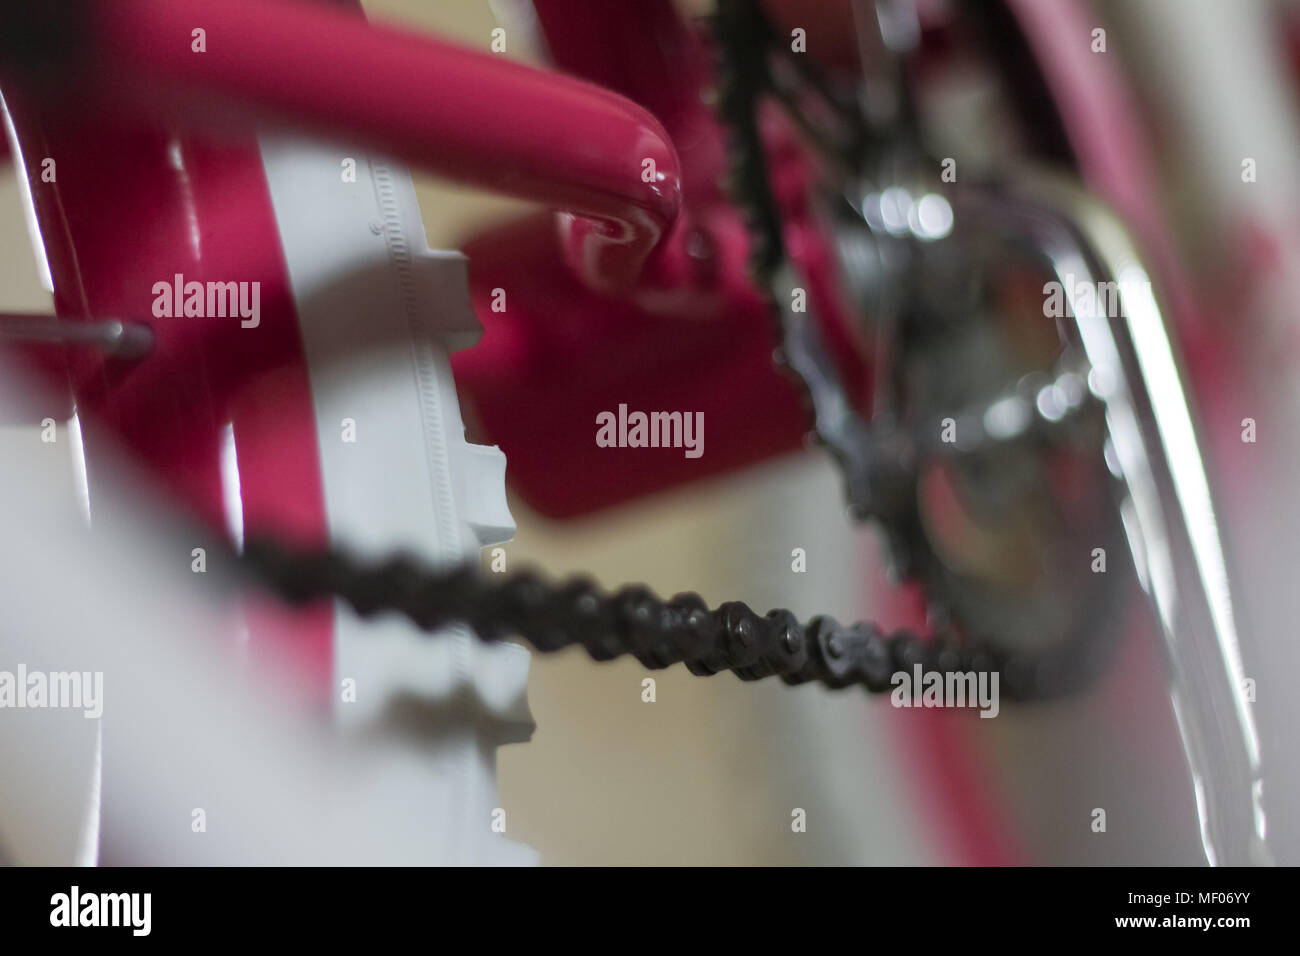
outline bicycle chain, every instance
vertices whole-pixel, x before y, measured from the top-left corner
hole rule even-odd
[[[365,619],[384,612],[400,612],[425,633],[463,622],[484,643],[518,635],[539,652],[555,652],[576,644],[601,663],[628,653],[649,669],[662,669],[681,662],[696,676],[710,676],[728,669],[747,682],[777,675],[790,686],[816,681],[836,690],[860,684],[873,694],[890,690],[893,674],[920,666],[923,673],[1000,673],[1002,693],[1014,700],[1036,697],[1051,687],[1053,676],[1041,660],[1020,656],[1002,657],[990,649],[970,647],[943,637],[923,641],[906,628],[887,634],[872,623],[841,624],[830,616],[816,616],[804,625],[788,609],[773,609],[763,617],[738,600],[711,609],[697,593],[680,593],[665,602],[643,586],[627,585],[608,595],[589,577],[579,575],[551,584],[529,570],[491,576],[465,564],[436,571],[406,554],[368,565],[335,550],[292,550],[274,539],[249,539],[241,561],[289,604],[301,605],[332,596],[341,599]]]
[[[765,147],[758,120],[760,101],[774,95],[775,85],[768,58],[776,48],[775,35],[757,0],[718,0],[713,22],[717,84],[714,108],[726,132],[729,160],[728,193],[745,218],[750,232],[750,268],[752,279],[764,295],[777,339],[776,360],[800,390],[813,422],[813,437],[830,451],[843,475],[852,513],[859,520],[876,519],[887,538],[891,566],[899,578],[921,578],[918,556],[926,553],[915,508],[915,475],[889,460],[898,435],[885,436],[857,413],[831,368],[828,374],[790,357],[808,351],[804,339],[812,336],[814,350],[820,346],[815,317],[796,324],[783,311],[775,284],[790,267],[785,248],[782,216],[770,184]],[[871,132],[857,114],[832,104],[851,127],[850,141],[860,145],[872,141]],[[839,404],[843,413],[831,416],[838,433],[822,429],[817,403]],[[870,448],[848,449],[848,445],[880,445],[875,455]]]

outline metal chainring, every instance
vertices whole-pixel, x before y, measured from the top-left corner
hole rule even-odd
[[[1087,365],[1068,347],[1048,369],[987,368],[1005,349],[989,346],[988,322],[975,316],[983,305],[969,291],[987,270],[979,251],[986,238],[926,234],[925,202],[943,212],[946,204],[917,132],[913,103],[900,92],[885,123],[834,90],[802,58],[778,45],[757,0],[719,0],[714,32],[719,57],[717,111],[731,134],[732,196],[745,212],[753,234],[752,269],[777,318],[782,359],[809,396],[817,438],[829,449],[845,476],[847,499],[855,517],[875,519],[884,534],[891,570],[897,578],[918,580],[930,604],[932,623],[955,629],[976,646],[1025,652],[1052,648],[1037,679],[1043,693],[1077,687],[1095,671],[1117,629],[1107,617],[1123,604],[1114,597],[1116,575],[1096,575],[1076,554],[1053,556],[1058,564],[1075,559],[1071,573],[1038,575],[1055,586],[1023,586],[1001,593],[980,574],[1013,562],[984,559],[982,569],[960,568],[942,550],[926,505],[926,490],[940,474],[969,510],[992,512],[990,523],[1000,533],[1034,506],[1058,525],[1068,511],[1046,491],[1051,460],[1074,454],[1093,496],[1072,506],[1087,517],[1081,529],[1107,554],[1125,554],[1121,524],[1108,496],[1111,483],[1103,462],[1100,407],[1086,387]],[[842,196],[834,212],[849,246],[872,243],[877,289],[887,293],[874,326],[878,388],[870,423],[853,407],[813,314],[790,309],[790,290],[802,284],[784,248],[782,215],[770,187],[758,109],[765,99],[778,102],[816,148]],[[1045,560],[1023,544],[1009,551],[1024,566]]]

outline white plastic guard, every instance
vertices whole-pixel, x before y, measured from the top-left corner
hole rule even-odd
[[[508,540],[516,530],[504,494],[504,457],[498,448],[467,444],[447,354],[476,341],[481,330],[469,302],[464,257],[457,252],[429,251],[411,178],[405,169],[360,151],[271,136],[260,144],[309,364],[331,540],[363,557],[408,550],[435,564],[474,557],[481,546]],[[364,623],[340,605],[336,611],[335,678],[355,681],[355,701],[335,701],[339,727],[371,737],[374,758],[365,769],[368,784],[382,789],[394,807],[427,807],[429,863],[529,863],[533,853],[496,832],[495,745],[528,738],[533,726],[525,699],[528,652],[514,644],[483,645],[459,627],[429,637],[394,615]]]

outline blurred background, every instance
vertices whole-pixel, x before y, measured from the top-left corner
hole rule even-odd
[[[1191,788],[1163,686],[1125,680],[1125,674],[1159,672],[1161,649],[1145,631],[1125,646],[1120,666],[1083,699],[1004,710],[995,722],[901,712],[857,692],[692,676],[681,667],[655,672],[655,702],[643,702],[643,669],[633,659],[595,665],[578,649],[533,660],[528,694],[537,728],[530,742],[500,749],[499,782],[511,838],[539,850],[543,864],[914,864],[984,862],[1195,864],[1201,860]],[[1286,46],[1297,5],[1254,0],[1110,0],[1095,10],[1134,85],[1137,105],[1155,141],[1170,233],[1196,274],[1212,337],[1246,345],[1248,398],[1217,404],[1214,389],[1198,391],[1217,456],[1215,468],[1253,635],[1248,658],[1270,664],[1258,673],[1266,756],[1276,758],[1275,798],[1298,793],[1294,747],[1279,729],[1295,725],[1285,677],[1299,666],[1289,632],[1298,524],[1288,492],[1297,470],[1291,430],[1300,381],[1296,330],[1300,223],[1295,48]],[[757,609],[788,606],[803,619],[818,613],[890,620],[876,538],[846,520],[839,477],[825,456],[811,451],[573,522],[548,522],[511,497],[519,534],[506,549],[511,568],[534,563],[554,575],[586,570],[608,585],[642,581],[662,595],[694,589],[712,603],[739,598]],[[509,28],[508,56],[538,63],[523,0],[366,0],[368,13],[484,49],[497,25]],[[430,246],[455,249],[472,233],[525,212],[526,205],[416,176]],[[38,281],[15,180],[0,180],[0,311],[48,311],[51,302]],[[1292,802],[1270,820],[1280,859],[1300,860],[1300,837]],[[1251,462],[1240,460],[1239,420],[1254,410],[1267,437]],[[49,494],[74,494],[71,463],[49,459]],[[24,453],[33,436],[9,427],[0,436],[0,457]],[[1251,189],[1241,189],[1241,158],[1256,158],[1260,176]],[[1108,808],[1108,832],[1091,831],[1091,810]],[[806,549],[807,573],[791,571],[793,548]],[[791,832],[791,813],[806,810],[807,832]],[[929,719],[960,724],[936,733]]]

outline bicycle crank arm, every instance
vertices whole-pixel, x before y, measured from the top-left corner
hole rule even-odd
[[[1090,363],[1089,386],[1104,405],[1112,469],[1123,484],[1121,507],[1127,538],[1141,582],[1152,600],[1171,665],[1174,710],[1193,779],[1204,849],[1210,864],[1237,865],[1271,863],[1265,837],[1259,741],[1247,698],[1230,579],[1202,454],[1174,346],[1148,272],[1125,229],[1106,208],[1076,187],[1039,177],[1021,177],[1017,184],[961,189],[953,195],[959,228],[1028,244],[1040,255],[1062,288],[1074,320],[1069,329]]]

